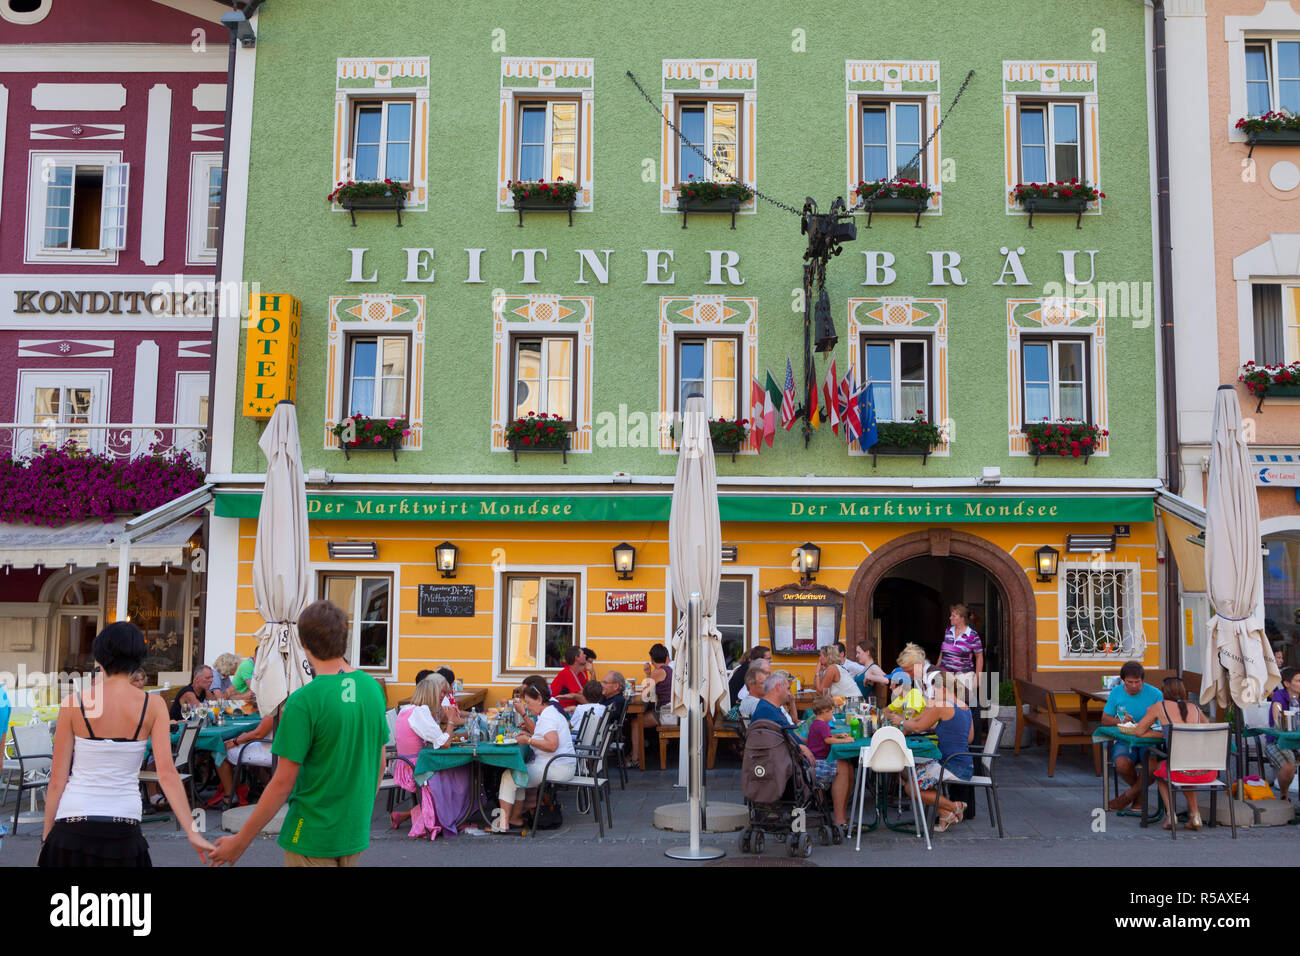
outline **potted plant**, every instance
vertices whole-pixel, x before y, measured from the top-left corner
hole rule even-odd
[[[1258,398],[1256,412],[1262,412],[1262,405],[1264,398],[1270,395],[1277,397],[1300,397],[1300,362],[1294,362],[1288,365],[1278,365],[1259,366],[1252,360],[1242,366],[1238,380],[1254,395]]]
[[[749,431],[747,420],[728,420],[724,418],[709,420],[709,429],[715,454],[731,454],[733,462],[736,454],[748,439]]]
[[[558,177],[554,183],[548,183],[543,180],[535,181],[508,182],[507,187],[513,195],[514,207],[519,212],[519,227],[523,226],[523,211],[567,211],[569,215],[569,225],[572,226],[572,213],[577,201],[578,185]]]
[[[515,460],[520,452],[558,452],[562,454],[563,460],[567,465],[567,453],[570,443],[570,433],[563,419],[557,414],[546,415],[529,412],[526,417],[521,417],[506,425],[506,447],[513,452]]]
[[[690,174],[687,181],[678,184],[678,210],[683,213],[683,228],[686,228],[687,212],[706,213],[728,213],[732,216],[731,229],[735,229],[735,215],[741,204],[749,201],[754,195],[753,190],[744,184],[737,182],[715,182],[704,180],[697,180]]]
[[[932,448],[942,442],[943,436],[939,427],[927,421],[922,410],[917,410],[915,417],[899,422],[878,422],[877,427],[877,442],[870,448],[874,468],[876,456],[922,456],[924,466]]]
[[[1293,145],[1300,144],[1300,116],[1285,110],[1271,111],[1256,117],[1243,117],[1237,121],[1235,128],[1246,133],[1251,155],[1255,144],[1262,143],[1276,145]]]
[[[1024,424],[1022,431],[1028,438],[1031,453],[1035,459],[1035,467],[1040,456],[1069,457],[1075,459],[1082,457],[1086,463],[1098,446],[1100,438],[1109,435],[1108,431],[1086,422],[1076,421],[1068,417],[1063,420],[1054,422],[1045,418],[1040,422]]]
[[[1081,215],[1088,205],[1106,196],[1092,185],[1072,177],[1069,181],[1041,183],[1016,183],[1010,195],[1011,200],[1029,212],[1029,227],[1031,229],[1034,213],[1076,214],[1076,228],[1081,228]]]
[[[939,191],[926,184],[907,179],[863,181],[855,189],[858,207],[866,209],[868,213],[867,227],[870,228],[872,215],[876,212],[916,214],[916,226],[920,227],[920,214],[927,207],[932,196],[940,195]]]
[[[353,226],[356,225],[355,214],[356,210],[396,210],[399,228],[401,225],[401,214],[408,191],[406,186],[390,179],[379,181],[339,181],[333,191],[326,197],[329,202],[338,204],[350,213]]]
[[[391,450],[395,462],[404,439],[411,433],[407,417],[373,418],[354,413],[336,424],[332,430],[349,460],[352,451],[374,451]]]

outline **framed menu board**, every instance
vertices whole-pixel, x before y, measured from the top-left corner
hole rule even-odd
[[[771,645],[774,653],[792,655],[806,654],[815,656],[820,648],[834,643],[838,638],[844,603],[844,594],[833,589],[819,585],[802,586],[795,583],[764,593]]]

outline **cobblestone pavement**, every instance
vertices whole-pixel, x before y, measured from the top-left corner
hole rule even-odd
[[[815,847],[809,860],[790,860],[784,847],[769,839],[762,857],[740,854],[738,833],[706,834],[703,843],[727,851],[724,859],[704,865],[861,865],[900,864],[1014,866],[1036,865],[1135,866],[1203,865],[1234,866],[1289,864],[1294,859],[1300,827],[1241,828],[1235,841],[1226,827],[1179,833],[1176,842],[1157,825],[1142,830],[1137,819],[1099,813],[1102,782],[1093,774],[1091,759],[1073,748],[1062,753],[1054,778],[1047,777],[1044,749],[1038,746],[1001,760],[1000,791],[1006,837],[1000,841],[978,793],[978,817],[934,836],[930,854],[917,836],[880,829],[863,834],[861,853],[851,845]],[[628,865],[683,865],[664,857],[665,850],[687,845],[687,835],[656,830],[651,823],[656,806],[685,801],[684,791],[675,787],[676,772],[631,771],[628,790],[613,789],[614,827],[600,840],[592,817],[576,813],[572,792],[566,794],[563,829],[539,832],[535,839],[467,831],[454,839],[416,840],[389,828],[385,801],[380,801],[373,818],[371,846],[361,858],[364,866],[537,864]],[[145,825],[155,866],[197,865],[196,857],[169,821]],[[0,847],[0,866],[32,866],[39,849],[39,824],[25,824]],[[740,804],[738,759],[719,756],[719,768],[708,776],[709,800]],[[239,865],[281,865],[283,855],[272,836],[254,841]],[[208,814],[209,838],[219,837],[219,813]],[[0,820],[12,829],[13,799],[0,812]]]

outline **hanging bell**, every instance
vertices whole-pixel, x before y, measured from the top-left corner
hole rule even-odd
[[[830,352],[834,349],[838,341],[831,314],[829,295],[823,285],[820,291],[814,311],[814,330],[815,352],[820,353]]]

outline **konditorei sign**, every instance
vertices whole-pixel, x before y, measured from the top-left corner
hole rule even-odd
[[[270,419],[277,403],[282,400],[294,401],[296,396],[298,347],[301,318],[301,303],[294,296],[286,294],[256,294],[251,297],[242,409],[244,416],[255,419]]]
[[[1153,497],[1147,496],[874,496],[723,496],[719,498],[721,520],[728,522],[982,524],[1007,523],[1138,523],[1154,521]],[[670,495],[544,495],[332,494],[308,494],[308,514],[313,519],[342,520],[370,519],[411,521],[667,521],[671,502]],[[261,493],[219,492],[216,496],[217,517],[257,518]]]

